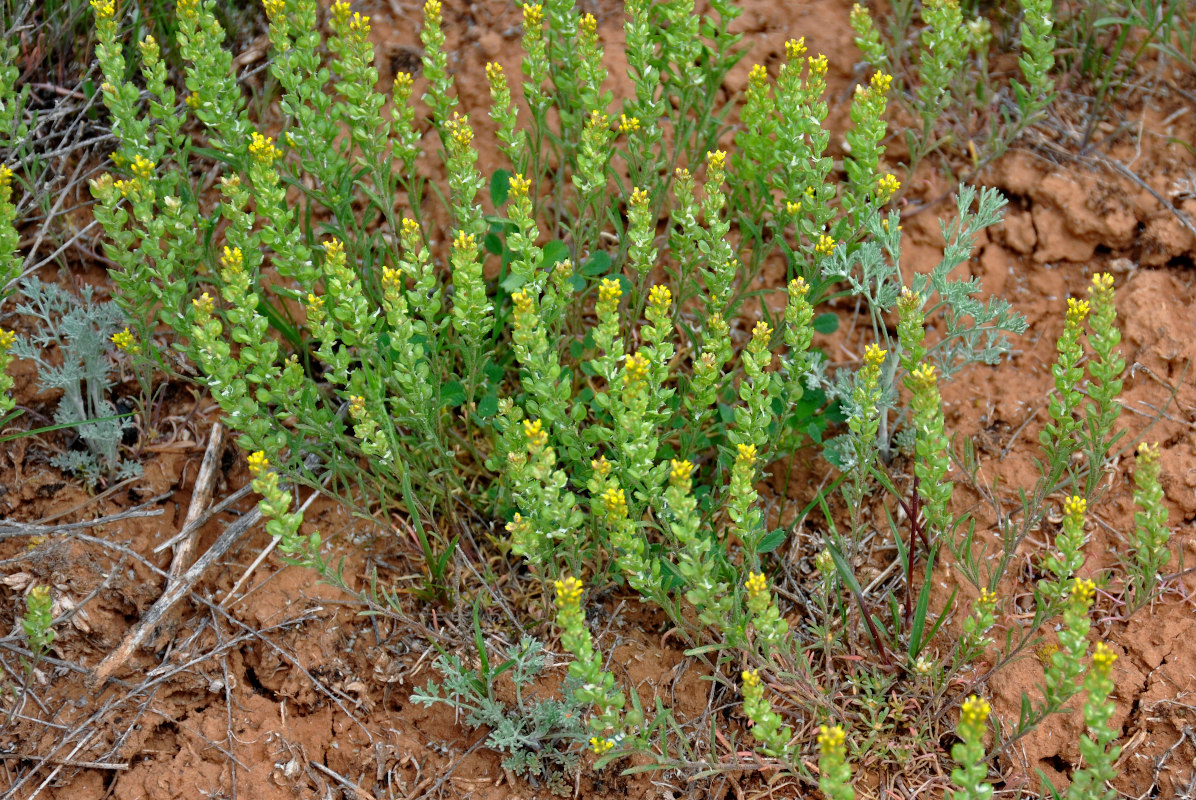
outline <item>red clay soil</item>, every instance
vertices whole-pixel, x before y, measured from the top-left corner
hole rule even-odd
[[[13,798],[156,800],[211,798],[534,798],[551,796],[546,788],[504,774],[497,755],[479,746],[486,732],[472,730],[443,705],[426,709],[409,701],[411,690],[434,676],[429,664],[447,630],[470,630],[468,603],[451,610],[403,599],[407,619],[362,616],[352,599],[270,555],[231,601],[225,597],[270,541],[260,526],[243,537],[186,600],[174,633],[138,652],[106,686],[91,688],[86,677],[160,596],[171,553],[152,551],[180,530],[216,409],[210,399],[179,389],[165,399],[155,435],[142,437],[144,477],[92,498],[50,466],[32,439],[16,439],[0,450],[0,515],[7,520],[85,521],[143,505],[162,514],[54,534],[40,544],[27,533],[0,536],[0,591],[11,634],[2,641],[17,647],[24,591],[35,583],[52,585],[56,615],[79,606],[22,692],[16,652],[0,649],[11,689],[0,703],[0,786]],[[984,234],[974,258],[960,269],[1027,316],[1029,328],[1005,364],[967,369],[944,389],[949,429],[975,442],[985,481],[1006,500],[1032,484],[1054,349],[1068,295],[1083,296],[1093,273],[1114,273],[1127,371],[1121,421],[1128,437],[1159,441],[1166,501],[1173,529],[1172,574],[1196,560],[1196,434],[1194,237],[1171,209],[1196,219],[1196,160],[1169,140],[1196,141],[1196,119],[1164,79],[1120,112],[1141,123],[1087,160],[1072,159],[1066,135],[1039,137],[992,166],[981,177],[1011,200],[1004,224]],[[1121,728],[1118,791],[1129,797],[1192,797],[1196,749],[1196,621],[1191,574],[1170,577],[1159,600],[1124,620],[1113,584],[1099,594],[1093,636],[1108,640],[1117,654],[1114,727]],[[650,708],[657,696],[687,725],[708,712],[711,685],[659,620],[615,595],[590,624]],[[846,24],[850,3],[827,0],[798,4],[745,0],[738,26],[754,49],[727,80],[726,92],[740,93],[752,63],[776,64],[786,39],[799,36],[830,59],[832,120],[841,131],[857,56]],[[445,1],[445,24],[464,111],[483,118],[489,101],[482,67],[490,59],[518,72],[518,10],[504,2]],[[628,777],[584,767],[571,794],[589,798],[808,796],[793,783],[767,787],[758,773],[729,771],[696,780],[699,764]],[[396,587],[418,568],[418,549],[402,524],[380,532],[329,503],[316,503],[307,518],[345,559],[343,573],[355,590],[371,568]],[[1082,719],[1077,713],[1052,717],[999,762],[1005,792],[1038,792],[1040,770],[1060,787],[1077,761]],[[1125,455],[1109,474],[1090,522],[1084,575],[1117,566],[1133,526],[1132,455]],[[360,6],[372,17],[383,81],[419,62],[413,5],[393,1]],[[778,476],[761,487],[777,518],[788,523],[823,481],[828,467],[799,455],[783,490]],[[1023,691],[1033,695],[1043,676],[1041,653],[1017,660],[989,680],[995,719],[1015,720]],[[907,274],[936,264],[943,249],[938,216],[947,203],[906,217],[902,268]],[[619,97],[630,88],[620,61],[621,3],[585,3],[598,18],[611,60],[611,87]],[[1059,527],[1049,518],[1023,545],[1007,592],[1016,601],[1026,595],[1036,559]],[[840,332],[820,343],[834,362],[851,363],[867,343],[845,317]],[[243,459],[227,445],[214,497],[224,498],[248,481]],[[899,775],[875,774],[862,780],[861,795],[923,797]],[[938,197],[951,187],[926,169],[910,187],[913,200]],[[201,530],[200,553],[254,500],[248,498]],[[971,590],[946,564],[933,596],[939,608],[955,585]],[[479,132],[483,172],[501,165],[491,136]],[[980,504],[976,511],[979,540],[993,544],[995,523]],[[18,402],[36,408],[47,404],[18,373]],[[977,504],[981,495],[960,482],[955,497],[961,510]],[[465,559],[495,558],[491,549],[464,542]],[[533,632],[560,654],[553,627],[542,623]],[[490,563],[502,581],[520,582],[518,570]],[[734,707],[717,711],[729,726],[743,726]],[[1126,164],[1140,180],[1125,177],[1100,159]],[[82,278],[102,283],[102,270],[79,266]],[[697,743],[712,761],[736,755]],[[784,551],[792,557],[810,532],[802,530]],[[520,619],[545,618],[535,598]],[[551,673],[557,681],[566,659],[556,656]],[[497,631],[504,610],[486,612]]]

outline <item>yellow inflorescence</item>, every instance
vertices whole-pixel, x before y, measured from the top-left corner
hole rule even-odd
[[[749,467],[755,464],[757,456],[757,450],[755,445],[741,443],[737,445],[737,452],[736,463],[742,463]]]
[[[352,417],[357,418],[365,417],[366,412],[365,397],[358,395],[350,395],[349,412]]]
[[[210,315],[214,309],[214,300],[207,292],[203,292],[199,297],[192,300],[192,304],[199,313],[203,315]]]
[[[997,598],[995,593],[986,588],[981,588],[978,600],[978,603],[983,606],[995,606]]]
[[[516,199],[526,197],[530,191],[531,181],[520,174],[515,172],[509,179],[510,194]]]
[[[802,56],[807,50],[804,37],[785,41],[786,60],[793,61]]]
[[[9,351],[15,342],[15,332],[11,330],[6,330],[0,329],[0,353],[5,353]]]
[[[473,132],[468,123],[468,116],[462,116],[458,113],[454,112],[453,118],[447,122],[450,138],[457,146],[463,149],[469,146],[473,136]]]
[[[802,203],[800,202],[786,201],[786,211],[789,216],[796,217],[800,212],[802,208]]]
[[[807,295],[809,291],[809,285],[803,278],[799,276],[790,281],[788,285],[788,291],[791,297],[802,297]]]
[[[880,94],[885,94],[890,90],[893,79],[891,75],[881,72],[873,73],[870,84],[873,90]]]
[[[609,739],[596,737],[592,737],[589,741],[592,750],[595,754],[600,756],[614,748],[614,742]]]
[[[756,596],[762,594],[767,591],[768,586],[767,581],[763,573],[749,572],[749,576],[745,582],[745,586],[750,596]]]
[[[1083,322],[1087,315],[1090,307],[1088,301],[1069,298],[1066,316],[1066,322],[1071,325],[1076,326]]]
[[[541,448],[547,444],[548,434],[544,431],[542,423],[540,419],[532,420],[528,419],[523,421],[523,426],[525,437],[527,438],[529,447]]]
[[[269,467],[270,462],[263,451],[257,451],[248,456],[248,467],[251,475],[258,476]]]
[[[828,257],[834,250],[837,244],[836,240],[832,237],[826,234],[822,234],[814,248],[817,253]]]
[[[240,271],[243,267],[243,255],[242,250],[238,247],[230,247],[224,246],[221,258],[221,266],[226,270],[235,272]]]
[[[890,174],[885,174],[878,179],[877,184],[877,194],[882,200],[886,200],[890,198],[897,192],[900,187],[900,183],[894,175]]]
[[[656,284],[651,287],[649,291],[649,304],[654,308],[661,312],[667,312],[672,302],[672,297],[670,289],[666,285]]]
[[[521,290],[512,295],[512,300],[515,306],[516,313],[520,315],[530,313],[533,309],[533,300],[527,291]]]
[[[768,77],[766,68],[760,64],[756,64],[751,69],[749,75],[749,83],[754,87],[758,89],[763,88],[767,83]]]
[[[134,176],[142,180],[148,180],[153,174],[156,164],[140,155],[137,155],[131,165],[130,169]]]
[[[725,171],[725,166],[726,152],[722,150],[718,150],[707,153],[707,160],[708,168],[713,171]]]
[[[627,505],[625,493],[622,488],[616,487],[610,487],[602,494],[603,507],[608,515],[615,518],[624,518],[627,514]]]
[[[397,290],[402,288],[402,273],[400,269],[387,267],[384,266],[382,272],[382,283],[384,290]]]
[[[741,675],[742,681],[745,687],[758,687],[761,683],[758,671],[754,670],[744,670]]]
[[[1082,518],[1086,511],[1086,502],[1085,498],[1077,496],[1071,496],[1065,499],[1063,506],[1064,513],[1067,517],[1074,518]]]
[[[408,236],[414,236],[420,234],[420,229],[418,224],[414,219],[408,218],[404,218],[401,224],[402,234]]]
[[[126,325],[123,330],[112,335],[110,339],[119,350],[135,354],[140,350],[135,337]]]
[[[645,190],[638,187],[634,187],[629,200],[631,206],[638,207],[646,206],[649,200],[648,194]]]
[[[91,0],[90,4],[96,15],[101,19],[107,19],[112,18],[115,14],[115,6],[113,0]]]
[[[474,235],[467,233],[463,230],[458,231],[452,243],[452,247],[459,252],[471,252],[476,250],[476,239]]]
[[[604,278],[599,287],[599,302],[618,302],[623,293],[620,282],[614,278]]]
[[[821,725],[817,742],[823,754],[842,754],[845,746],[846,734],[843,728],[838,725]]]
[[[414,77],[411,73],[404,71],[400,71],[396,73],[394,80],[394,92],[401,96],[408,95],[414,83]]]
[[[442,5],[440,0],[427,0],[425,4],[425,23],[438,27],[441,23],[442,11]]]
[[[752,340],[766,344],[770,338],[773,332],[770,326],[764,320],[759,320],[752,329]]]
[[[595,15],[588,13],[584,13],[579,20],[579,31],[584,35],[592,37],[596,35],[597,29],[597,21]]]
[[[635,383],[644,380],[646,377],[649,365],[649,359],[644,355],[638,352],[627,357],[626,364],[626,372],[627,378],[630,382]]]
[[[669,477],[669,482],[675,484],[688,479],[692,473],[694,467],[692,462],[688,460],[680,460],[672,459]]]
[[[828,67],[828,62],[825,55],[820,54],[808,59],[810,74],[816,77],[821,77],[826,74]]]
[[[609,124],[609,116],[597,110],[592,110],[587,123],[590,128],[595,129],[599,129],[608,128]]]
[[[275,159],[279,158],[282,154],[281,150],[275,147],[272,139],[255,131],[252,133],[251,142],[249,148],[250,155],[258,162],[266,166],[270,166]]]
[[[188,19],[196,19],[198,10],[198,0],[178,0],[176,8],[176,16]]]
[[[272,20],[281,14],[285,8],[285,0],[263,0],[263,6],[268,18]]]
[[[626,134],[632,132],[638,131],[641,126],[639,118],[620,113],[619,120],[618,129],[620,133]]]
[[[13,174],[12,170],[6,165],[0,164],[0,189],[6,189],[10,187]]]
[[[488,80],[493,84],[497,84],[504,79],[504,71],[501,64],[492,61],[485,64],[485,72]]]
[[[543,22],[543,8],[541,4],[537,3],[526,3],[523,7],[523,25],[525,32],[533,30],[538,31],[542,28]]]
[[[1146,442],[1141,442],[1137,449],[1138,460],[1145,464],[1151,464],[1158,461],[1159,456],[1158,443],[1151,444]]]
[[[867,346],[865,350],[864,357],[865,365],[878,370],[883,363],[888,352],[882,348],[878,344],[874,343]]]
[[[961,713],[961,723],[973,726],[981,726],[985,724],[991,712],[991,705],[984,699],[976,695],[972,695],[963,703]]]
[[[916,383],[926,387],[934,386],[937,382],[937,378],[934,366],[923,363],[916,368],[912,374],[913,379]]]
[[[554,585],[557,595],[557,606],[577,606],[580,602],[583,590],[583,585],[581,581],[575,577],[571,576],[555,581]]]
[[[1082,579],[1077,577],[1073,581],[1071,596],[1086,605],[1092,600],[1095,594],[1095,585],[1093,581],[1088,579]]]
[[[1094,668],[1099,672],[1106,675],[1111,671],[1113,663],[1117,660],[1117,656],[1105,642],[1098,642],[1095,647],[1092,659]]]
[[[604,456],[600,456],[600,457],[591,461],[591,465],[595,473],[601,477],[605,477],[609,475],[611,471],[612,465]]]
[[[1099,273],[1093,277],[1089,291],[1093,293],[1104,293],[1111,292],[1114,287],[1114,280],[1112,275],[1108,273]]]

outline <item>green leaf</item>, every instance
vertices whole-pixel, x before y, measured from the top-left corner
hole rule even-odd
[[[586,276],[591,277],[605,274],[608,272],[612,262],[610,256],[604,251],[600,250],[591,254],[581,272]]]
[[[487,233],[483,240],[484,248],[493,255],[502,255],[503,251],[503,244],[501,239],[494,233]]]
[[[758,554],[765,554],[773,552],[784,542],[787,537],[787,531],[783,528],[776,528],[765,535],[760,541],[757,551]]]
[[[441,404],[453,407],[458,407],[464,403],[466,398],[463,385],[457,381],[449,381],[441,386],[440,397]]]
[[[564,243],[558,240],[553,240],[546,243],[543,249],[543,259],[541,265],[542,268],[547,269],[565,260],[569,257],[569,249]]]
[[[835,332],[839,326],[839,320],[836,314],[830,312],[821,314],[814,318],[812,326],[817,333],[828,334]]]
[[[479,402],[477,408],[477,415],[484,419],[492,417],[498,412],[498,397],[496,393],[491,393],[484,396]]]
[[[504,169],[498,169],[493,174],[490,183],[490,197],[493,204],[496,209],[506,203],[508,196],[510,184],[510,173]]]
[[[499,284],[502,289],[508,293],[512,294],[520,289],[525,282],[525,276],[515,273],[510,273]]]

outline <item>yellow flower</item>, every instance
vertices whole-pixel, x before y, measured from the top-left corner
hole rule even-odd
[[[401,269],[386,267],[384,266],[382,272],[382,283],[384,290],[397,290],[402,288],[402,274]]]
[[[768,588],[767,581],[763,573],[749,572],[749,576],[745,582],[745,587],[751,596],[759,595],[765,592]]]
[[[814,77],[821,77],[826,74],[828,67],[828,62],[825,55],[820,54],[808,60],[810,72]]]
[[[419,224],[414,220],[410,218],[404,218],[401,224],[402,234],[408,236],[417,236],[420,232]]]
[[[243,255],[242,250],[238,247],[230,247],[226,245],[223,249],[223,253],[221,259],[221,266],[226,270],[237,272],[243,268]]]
[[[176,16],[194,20],[197,16],[197,10],[198,0],[179,0],[176,7]]]
[[[800,202],[787,201],[786,206],[786,210],[789,216],[796,217],[800,212],[802,208],[802,203]]]
[[[307,304],[310,312],[321,313],[324,305],[324,300],[322,296],[318,296],[309,292],[307,299]]]
[[[606,303],[617,303],[622,297],[622,289],[620,281],[614,278],[604,278],[599,287],[599,301]]]
[[[393,91],[397,95],[403,96],[409,93],[414,83],[414,77],[410,72],[400,71],[395,74]]]
[[[520,199],[527,196],[530,191],[530,180],[518,173],[514,173],[509,180],[510,193],[514,199]]]
[[[555,581],[554,585],[557,595],[557,606],[577,606],[582,596],[583,586],[581,581],[575,577],[571,576]]]
[[[1068,298],[1068,307],[1066,315],[1066,322],[1071,325],[1076,326],[1083,322],[1087,315],[1090,307],[1088,301],[1072,298]]]
[[[664,285],[656,284],[651,287],[649,293],[649,304],[661,313],[667,312],[668,309],[672,302],[672,297],[670,289]]]
[[[565,259],[556,265],[553,272],[554,276],[559,275],[560,280],[566,280],[572,276],[573,272],[573,265],[571,259]]]
[[[628,381],[633,384],[643,380],[646,377],[649,365],[649,361],[647,357],[637,352],[627,357],[625,370]]]
[[[523,6],[523,25],[525,32],[534,30],[538,32],[541,30],[543,23],[543,8],[541,4],[537,3],[525,3]]]
[[[635,117],[630,117],[625,114],[620,114],[618,127],[619,132],[625,134],[639,130],[641,126],[639,119]]]
[[[719,150],[707,153],[707,159],[708,169],[712,171],[720,172],[725,170],[725,163],[726,155],[725,151]]]
[[[271,166],[274,160],[282,155],[282,151],[275,147],[272,139],[256,131],[252,132],[251,142],[249,148],[250,155],[259,163],[267,167]]]
[[[991,591],[986,588],[981,588],[977,603],[982,606],[989,607],[995,606],[997,598],[995,592]]]
[[[96,15],[101,19],[108,19],[113,17],[115,13],[114,0],[91,0],[90,4]]]
[[[822,234],[814,248],[817,253],[826,256],[832,254],[837,244],[834,238],[826,234]]]
[[[214,300],[207,292],[203,292],[199,297],[192,300],[192,304],[200,315],[205,316],[210,315],[214,309]]]
[[[132,181],[117,180],[112,186],[120,193],[123,199],[128,197],[135,187]]]
[[[452,243],[454,250],[465,253],[473,253],[476,249],[476,239],[474,235],[466,233],[464,230],[459,230]]]
[[[870,83],[873,90],[880,94],[885,94],[890,90],[893,78],[888,73],[878,72],[873,74]]]
[[[268,19],[273,20],[285,11],[285,0],[263,0],[263,6],[268,18]]]
[[[866,366],[879,370],[885,359],[887,352],[878,345],[874,343],[868,346],[865,350],[864,359]]]
[[[497,84],[504,79],[504,71],[501,64],[492,61],[485,64],[485,71],[487,78],[491,84]]]
[[[669,475],[669,480],[671,484],[676,484],[688,479],[692,473],[694,467],[691,461],[687,460],[680,460],[673,459],[671,462],[671,467]]]
[[[809,291],[809,285],[803,278],[799,276],[790,281],[788,285],[788,292],[790,296],[797,297],[806,296]]]
[[[331,12],[334,19],[343,24],[350,17],[350,4],[344,0],[338,0],[332,4]]]
[[[610,487],[602,495],[603,506],[608,516],[618,519],[627,517],[627,506],[626,497],[623,489],[616,487]]]
[[[1063,506],[1064,513],[1067,517],[1074,518],[1082,518],[1086,511],[1086,499],[1076,496],[1071,496],[1065,499]]]
[[[458,112],[454,112],[452,120],[448,121],[447,126],[451,139],[458,147],[463,149],[469,146],[472,140],[473,132],[468,123],[468,116],[461,116]]]
[[[753,688],[759,686],[761,682],[758,671],[754,670],[744,670],[741,674],[742,681],[745,687],[751,687]]]
[[[883,230],[887,233],[890,227],[888,218],[883,218],[881,223]],[[898,224],[897,229],[899,231],[903,230],[903,226],[899,225]]]
[[[760,319],[753,328],[752,335],[753,341],[762,345],[766,345],[772,334],[772,330],[768,324],[764,321]]]
[[[15,342],[15,332],[11,330],[6,330],[0,329],[0,353],[5,353],[9,351]]]
[[[1098,273],[1093,277],[1089,291],[1093,293],[1105,293],[1111,291],[1114,286],[1114,280],[1112,275],[1108,273]]]
[[[587,124],[594,129],[599,129],[608,127],[609,123],[609,117],[605,114],[597,110],[592,110]]]
[[[882,201],[886,201],[894,195],[900,187],[900,183],[894,175],[890,174],[885,174],[878,179],[877,184],[877,192],[878,196]]]
[[[591,737],[589,741],[592,749],[595,754],[600,756],[614,748],[614,742],[609,739],[595,737]]]
[[[745,465],[750,467],[755,464],[757,456],[757,450],[755,445],[741,443],[737,445],[737,452],[736,463]]]
[[[524,420],[523,424],[524,434],[528,441],[528,447],[538,449],[543,447],[547,444],[548,438],[547,432],[543,430],[543,426],[541,420],[538,419],[534,420]]]
[[[1113,663],[1117,660],[1117,656],[1105,642],[1098,642],[1095,647],[1092,659],[1094,668],[1100,673],[1106,675],[1111,671]]]
[[[350,395],[349,410],[350,415],[356,419],[365,417],[366,413],[365,397],[358,395]]]
[[[12,170],[6,165],[0,164],[0,189],[5,189],[11,186],[11,181],[13,174]]]
[[[1159,454],[1157,442],[1152,444],[1145,442],[1141,442],[1137,449],[1138,460],[1145,464],[1152,464],[1158,460]]]
[[[1095,585],[1093,581],[1076,577],[1073,581],[1072,590],[1072,596],[1085,605],[1091,602],[1095,594]]]
[[[859,3],[854,3],[850,12],[849,17],[850,24],[853,28],[860,27],[870,22],[870,16],[866,9],[862,7]]]
[[[642,207],[647,205],[649,198],[646,190],[636,187],[634,187],[629,202],[632,207]]]
[[[601,477],[605,477],[610,474],[612,465],[604,456],[600,456],[600,457],[591,461],[591,465],[595,473]]]
[[[756,64],[751,69],[749,73],[749,84],[751,88],[762,89],[767,83],[768,77],[766,68],[760,64]]]
[[[361,15],[360,13],[355,12],[348,26],[350,32],[357,34],[359,38],[363,38],[369,34],[370,30],[370,17]]]
[[[786,57],[788,61],[793,61],[802,56],[806,52],[805,37],[787,40],[785,46]]]
[[[533,310],[533,301],[530,295],[525,290],[520,290],[512,295],[512,299],[515,306],[516,314],[521,315],[530,314]]]
[[[111,336],[111,341],[119,350],[133,354],[140,353],[140,348],[137,343],[136,337],[132,334],[127,325],[123,330]]]
[[[825,754],[838,754],[843,752],[845,743],[846,735],[844,729],[838,725],[821,725],[820,732],[817,740],[821,751]]]
[[[248,456],[248,467],[251,474],[256,477],[269,467],[270,463],[267,458],[264,452],[259,450]]]
[[[435,26],[439,26],[441,21],[442,7],[440,0],[428,0],[425,4],[425,21]]]
[[[912,374],[914,381],[920,385],[928,388],[934,386],[937,382],[937,378],[934,366],[922,363],[916,368]]]
[[[188,93],[184,101],[187,106],[196,111],[200,107],[201,103],[199,96],[194,93]]]
[[[963,703],[962,708],[961,723],[978,727],[985,724],[991,712],[991,705],[985,700],[976,695],[972,695]]]
[[[597,29],[597,21],[593,14],[586,13],[581,16],[579,23],[579,31],[584,35],[592,37],[596,35]]]

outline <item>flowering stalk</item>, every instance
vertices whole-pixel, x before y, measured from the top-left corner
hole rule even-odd
[[[879,175],[879,162],[884,149],[882,144],[887,126],[884,118],[887,102],[887,95],[892,83],[892,76],[877,71],[872,77],[867,87],[858,84],[850,106],[850,116],[854,126],[845,134],[850,150],[843,163],[849,182],[844,202],[855,228],[859,230],[868,214],[886,203],[900,186],[893,175]]]
[[[574,494],[568,490],[568,479],[564,472],[557,468],[556,451],[550,446],[548,433],[539,419],[524,419],[521,426],[524,445],[522,451],[512,449],[508,454],[506,466],[512,497],[520,511],[506,528],[511,535],[512,551],[528,559],[532,566],[550,575],[557,571],[556,557],[558,545],[565,545],[559,549],[574,569],[579,568],[584,559],[585,542],[579,539],[585,517]]]
[[[1121,405],[1117,400],[1123,386],[1121,378],[1125,365],[1119,349],[1121,334],[1116,324],[1116,307],[1112,276],[1106,272],[1095,275],[1089,287],[1091,311],[1089,320],[1092,331],[1089,341],[1094,355],[1086,364],[1090,378],[1088,389],[1089,402],[1085,404],[1085,415],[1089,473],[1085,485],[1086,494],[1091,494],[1104,474],[1104,462],[1111,447],[1122,434],[1112,435],[1112,428],[1121,410]]]
[[[987,782],[987,769],[983,739],[987,731],[987,723],[991,710],[990,703],[974,695],[963,703],[957,731],[961,741],[952,747],[951,754],[959,766],[952,770],[951,779],[957,788],[948,795],[951,800],[989,800],[993,795],[994,787]]]
[[[1077,496],[1070,496],[1063,503],[1064,516],[1062,529],[1055,541],[1056,552],[1044,559],[1043,565],[1055,578],[1050,581],[1044,580],[1039,583],[1040,589],[1045,597],[1058,601],[1062,598],[1072,578],[1083,563],[1084,526],[1087,504],[1084,498]]]
[[[1046,666],[1044,677],[1044,701],[1047,714],[1060,707],[1080,690],[1075,680],[1083,673],[1082,660],[1087,651],[1087,635],[1091,626],[1088,614],[1095,594],[1095,586],[1092,581],[1078,578],[1073,579],[1064,609],[1063,618],[1064,627],[1058,633],[1059,649],[1051,655],[1050,664]]]
[[[279,541],[279,549],[289,560],[299,565],[321,568],[322,560],[319,553],[321,538],[319,532],[313,532],[307,537],[301,537],[297,531],[302,522],[302,514],[298,511],[291,512],[291,493],[280,486],[278,473],[270,468],[270,462],[263,451],[256,451],[250,455],[248,460],[253,490],[263,497],[257,507],[266,519],[266,531]]]
[[[712,532],[704,529],[694,496],[692,476],[693,464],[687,460],[672,460],[664,498],[670,532],[677,544],[678,556],[677,570],[685,581],[685,597],[697,611],[699,622],[715,630],[725,630],[735,606],[734,592],[723,576],[726,565]]]
[[[1080,424],[1074,416],[1083,398],[1078,386],[1083,376],[1083,368],[1080,363],[1083,356],[1083,347],[1080,340],[1083,322],[1089,311],[1089,302],[1069,298],[1064,330],[1057,343],[1058,360],[1052,367],[1057,393],[1051,396],[1048,412],[1050,420],[1038,437],[1046,457],[1045,472],[1047,486],[1053,486],[1066,470],[1072,469],[1069,458],[1077,447],[1075,440]]]
[[[1159,482],[1160,467],[1158,446],[1142,442],[1138,448],[1138,463],[1133,477],[1135,485],[1134,500],[1139,510],[1134,513],[1135,526],[1131,544],[1134,560],[1128,565],[1129,579],[1128,614],[1150,602],[1157,584],[1159,571],[1169,563],[1172,555],[1168,546],[1170,531],[1168,524],[1168,511],[1163,502],[1163,492]]]
[[[761,572],[749,572],[745,585],[747,596],[747,606],[752,615],[751,622],[755,630],[757,639],[763,646],[765,658],[772,651],[783,648],[789,633],[788,623],[780,614],[765,577]]]
[[[827,800],[853,800],[855,796],[851,783],[851,770],[846,761],[846,733],[840,725],[822,725],[818,736],[819,754],[819,788]]]
[[[513,102],[506,75],[501,65],[496,62],[488,62],[484,68],[490,88],[491,102],[490,116],[497,127],[496,134],[501,150],[511,163],[516,174],[522,176],[528,168],[527,133],[517,128],[518,112]]]
[[[760,751],[773,757],[788,758],[793,751],[790,741],[792,737],[792,727],[782,724],[781,716],[772,710],[770,702],[765,696],[765,691],[758,670],[746,670],[742,672],[743,690],[743,708],[745,716],[750,720],[753,737],[760,743]]]
[[[1121,752],[1121,748],[1111,746],[1118,733],[1110,724],[1116,706],[1109,698],[1114,688],[1112,668],[1117,656],[1104,642],[1098,642],[1095,647],[1090,668],[1085,679],[1084,688],[1089,693],[1083,709],[1088,732],[1080,738],[1079,747],[1086,765],[1073,773],[1067,796],[1068,800],[1112,800],[1118,795],[1115,790],[1106,787],[1117,775],[1114,765]]]

